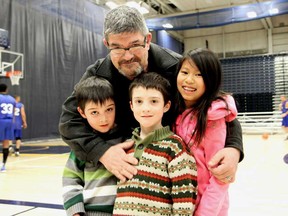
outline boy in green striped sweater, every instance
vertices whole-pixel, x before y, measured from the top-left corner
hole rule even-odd
[[[63,174],[63,192],[64,208],[68,216],[79,216],[112,215],[113,207],[116,195],[117,183],[116,177],[111,173],[99,162],[96,166],[91,162],[82,161],[77,158],[72,150],[67,161]],[[96,133],[110,145],[114,145],[120,143],[125,140],[120,134],[114,122],[115,118],[115,107],[113,89],[110,83],[103,78],[91,77],[77,84],[75,91],[78,104],[77,110],[83,118],[83,121],[87,121],[95,133]]]
[[[139,160],[137,167],[138,173],[131,179],[123,183],[118,183],[117,195],[114,206],[113,215],[168,215],[193,215],[197,193],[197,178],[196,163],[194,158],[187,150],[181,138],[173,133],[168,126],[163,127],[161,122],[164,113],[168,111],[171,104],[170,97],[171,87],[169,82],[159,74],[151,72],[142,74],[134,79],[129,88],[130,104],[132,110],[135,118],[140,124],[140,128],[136,128],[133,133],[132,138],[135,142],[135,147],[127,151]]]

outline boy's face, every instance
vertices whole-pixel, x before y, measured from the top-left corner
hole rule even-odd
[[[132,110],[134,114],[135,119],[138,121],[141,127],[141,130],[145,129],[147,133],[148,131],[151,132],[156,129],[158,129],[162,127],[161,121],[162,121],[163,114],[169,110],[171,104],[170,100],[165,106],[163,96],[161,92],[155,89],[146,89],[142,87],[137,87],[133,89],[132,94],[132,100],[131,98],[130,105]]]
[[[102,104],[102,105],[99,103],[95,103],[91,101],[86,103],[85,108],[84,110],[80,109],[80,107],[77,107],[78,111],[84,119],[85,118],[86,118],[91,127],[96,130],[102,133],[106,133],[107,132],[111,129],[113,128],[115,119],[115,104],[113,100],[109,99]]]

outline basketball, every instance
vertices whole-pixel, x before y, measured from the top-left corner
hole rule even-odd
[[[262,139],[267,140],[269,138],[269,134],[267,133],[263,133],[262,135]]]
[[[288,164],[288,154],[286,154],[283,159],[286,164]]]

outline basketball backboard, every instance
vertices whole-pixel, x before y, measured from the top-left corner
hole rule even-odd
[[[21,77],[19,78],[24,78],[24,55],[21,53],[0,49],[0,77],[6,77],[8,78],[12,75],[16,75]]]

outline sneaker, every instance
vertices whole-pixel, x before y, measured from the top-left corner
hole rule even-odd
[[[15,152],[13,147],[11,146],[9,146],[9,155],[13,154]]]
[[[16,157],[20,156],[20,152],[18,151],[16,151],[15,154],[15,156],[18,156]]]
[[[1,172],[6,172],[6,170],[5,165],[2,165],[1,170]]]

